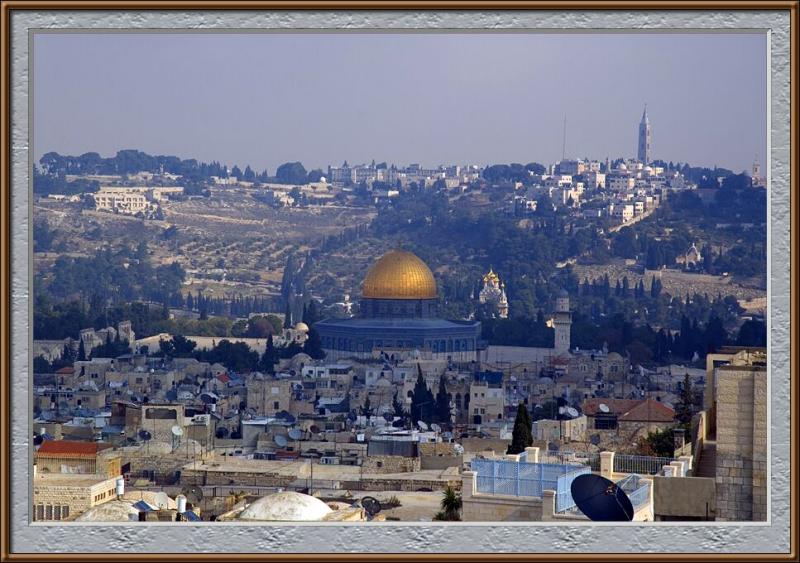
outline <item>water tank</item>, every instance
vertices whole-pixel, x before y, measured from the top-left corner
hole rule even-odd
[[[176,497],[177,509],[178,514],[184,514],[186,511],[187,497],[181,494]]]

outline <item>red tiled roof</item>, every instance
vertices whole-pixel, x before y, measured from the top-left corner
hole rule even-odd
[[[231,380],[227,373],[221,373],[216,376],[217,379],[223,383],[227,383]]]
[[[37,452],[37,456],[74,457],[96,457],[98,450],[98,444],[93,442],[72,441],[64,440],[47,440],[42,443]]]
[[[584,401],[583,406],[583,412],[588,416],[594,416],[599,412],[599,405],[604,404],[609,407],[610,413],[620,416],[634,407],[640,401],[635,399],[623,399],[601,398],[592,398]]]
[[[56,370],[56,372],[54,373],[61,374],[73,374],[75,371],[73,367],[66,366]]]
[[[632,399],[593,398],[583,402],[583,413],[588,416],[596,416],[599,412],[599,404],[607,405],[611,414],[616,414],[619,421],[673,422],[675,415],[674,410],[653,399],[640,400]]]
[[[620,421],[635,421],[658,422],[672,422],[675,418],[676,414],[674,410],[657,401],[650,399],[646,399],[631,409],[619,418]]]

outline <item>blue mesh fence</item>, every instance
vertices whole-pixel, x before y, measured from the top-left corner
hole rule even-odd
[[[544,490],[554,490],[556,494],[556,511],[561,512],[569,509],[575,505],[570,490],[572,481],[579,475],[592,472],[590,467],[583,465],[561,464],[520,463],[504,460],[478,459],[472,461],[471,468],[476,472],[477,490],[482,493],[541,498]]]

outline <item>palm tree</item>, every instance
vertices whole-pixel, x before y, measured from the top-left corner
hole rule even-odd
[[[448,485],[443,493],[443,497],[440,504],[442,510],[435,515],[434,520],[461,521],[460,513],[462,506],[462,499],[451,486]]]

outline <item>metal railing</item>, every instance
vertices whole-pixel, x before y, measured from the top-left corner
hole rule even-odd
[[[614,471],[622,473],[654,475],[660,473],[664,465],[668,465],[676,459],[668,457],[643,456],[635,455],[622,455],[616,454],[614,457]]]
[[[590,467],[592,471],[600,471],[600,456],[598,452],[585,452],[555,451],[547,450],[540,452],[539,461],[543,463],[566,464],[575,464],[584,465]]]
[[[627,495],[635,511],[649,503],[650,499],[650,481],[642,479],[639,475],[629,475],[616,483]]]

